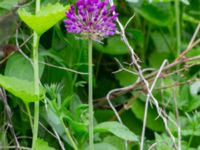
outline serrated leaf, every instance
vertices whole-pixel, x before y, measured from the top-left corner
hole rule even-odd
[[[35,15],[28,11],[27,9],[23,8],[19,9],[18,12],[19,15],[21,19],[22,20],[32,29],[39,35],[41,35],[56,24],[59,21],[64,18],[65,14],[65,13],[69,8],[69,6],[65,6],[65,7],[59,3],[55,3],[57,4],[49,4],[41,8],[40,12]]]
[[[36,143],[36,147],[35,150],[56,150],[56,149],[49,146],[47,142],[42,139],[37,139]]]
[[[138,137],[125,126],[119,123],[120,122],[115,122],[113,121],[111,122],[104,122],[99,124],[94,128],[94,132],[109,132],[120,138],[125,139],[123,140],[133,141],[137,142],[138,141]]]
[[[0,76],[0,86],[1,86],[9,92],[23,100],[24,103],[26,103],[38,101],[43,99],[44,98],[45,92],[43,88],[41,86],[40,91],[40,95],[38,95],[34,94],[34,83],[30,81],[20,79],[13,77],[9,77],[1,75]]]

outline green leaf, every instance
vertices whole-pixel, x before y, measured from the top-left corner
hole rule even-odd
[[[171,53],[169,52],[164,51],[162,52],[155,51],[151,53],[149,59],[149,61],[152,67],[156,67],[157,68],[161,66],[159,65],[163,63],[162,62],[166,59],[168,59]]]
[[[163,9],[164,7],[157,6],[152,4],[143,4],[141,7],[137,8],[135,8],[136,13],[137,12],[146,19],[152,23],[160,26],[168,26],[171,22],[172,21],[170,17],[170,11],[166,5],[164,6],[167,8]]]
[[[30,81],[20,79],[13,77],[9,77],[1,75],[0,76],[0,86],[1,86],[7,90],[9,92],[23,100],[24,103],[26,103],[38,101],[43,99],[45,95],[45,92],[43,88],[41,86],[40,89],[40,95],[38,95],[34,94],[34,83]]]
[[[18,53],[13,54],[11,57],[10,56],[7,62],[5,70],[5,74],[6,76],[15,77],[21,79],[32,81],[33,81],[34,77],[33,72],[33,68],[30,62],[20,54]],[[41,78],[44,68],[44,64],[39,64],[40,76]],[[40,61],[44,61],[43,57],[40,57]],[[16,65],[13,65],[14,64]]]
[[[163,34],[157,31],[156,31],[151,33],[151,37],[155,46],[157,51],[160,52],[168,52],[169,48],[166,40],[166,36],[165,38],[166,35],[161,35]]]
[[[40,12],[35,15],[28,11],[27,9],[23,8],[19,9],[18,12],[19,15],[21,19],[22,20],[32,29],[39,35],[41,35],[56,24],[59,21],[64,18],[65,14],[65,13],[69,8],[69,6],[65,6],[65,7],[59,3],[55,3],[57,4],[49,4],[45,6],[41,7],[41,8]]]
[[[200,105],[200,100],[199,102],[200,96],[198,94],[200,88],[199,87],[199,83],[198,81],[196,82],[189,86],[190,85],[185,85],[181,87],[180,88],[179,94],[177,96],[177,100],[179,109],[183,110],[187,112],[189,112],[199,107]]]
[[[119,123],[120,122],[115,122],[113,121],[111,122],[104,122],[99,124],[94,128],[94,132],[109,132],[120,138],[125,139],[123,140],[133,141],[137,142],[138,141],[138,137],[125,126]]]
[[[185,13],[183,15],[183,20],[186,21],[187,21],[194,24],[198,24],[199,20],[196,18],[192,16]]]
[[[118,148],[118,150],[125,150],[126,148],[125,147],[124,140],[123,140],[120,138],[113,135],[109,135],[111,136],[106,136],[103,140],[104,143],[108,143]],[[129,144],[129,149],[131,146],[131,144]]]
[[[98,144],[94,144],[94,150],[119,150],[119,149],[110,144],[106,143],[96,143]]]
[[[88,127],[87,129],[88,124],[87,124],[80,122],[74,120],[68,116],[63,117],[66,118],[68,122],[76,134],[77,133],[87,133],[88,131]]]
[[[17,6],[17,4],[19,0],[4,0],[0,2],[0,8],[6,9],[9,10],[16,6]]]
[[[117,73],[116,72],[115,77],[119,82],[121,86],[127,86],[134,83],[136,81],[137,77],[138,76],[133,75],[133,74],[126,71],[122,71]],[[127,69],[129,69],[128,67]]]
[[[182,0],[180,1],[186,5],[189,5],[191,3],[187,0]]]
[[[161,150],[169,150],[173,149],[173,144],[170,138],[165,134],[159,135],[160,134],[155,133],[156,142],[158,143],[156,147],[156,149]]]
[[[99,43],[94,43],[96,49],[101,52],[104,53],[112,55],[120,55],[127,54],[128,52],[128,50],[124,43],[122,42],[120,37],[115,36],[113,37],[109,37],[111,38],[107,39],[107,45],[105,46]]]
[[[153,109],[149,107],[148,112],[147,121],[146,126],[151,129],[155,131],[164,131],[164,125],[161,119],[160,118],[156,119],[158,116],[158,115],[155,109]],[[146,104],[138,100],[134,102],[132,106],[132,110],[136,116],[136,117],[142,121],[143,121],[144,113],[145,105]]]
[[[36,148],[34,149],[39,150],[55,150],[55,148],[50,147],[47,142],[42,139],[37,139],[36,144]]]

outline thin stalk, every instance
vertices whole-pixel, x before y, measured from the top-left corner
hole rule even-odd
[[[33,41],[33,62],[34,78],[34,91],[36,95],[39,95],[39,74],[38,57],[38,49],[39,41],[39,37],[36,32],[34,32]],[[33,134],[32,149],[35,150],[35,148],[38,132],[39,116],[39,101],[37,102],[35,102],[34,107],[34,121],[33,130]]]
[[[39,71],[38,50],[40,36],[34,31],[33,38],[33,62],[34,78],[34,91],[36,95],[39,95]],[[36,143],[38,134],[39,118],[39,101],[37,102],[35,102],[34,107],[34,117],[33,132],[32,149],[33,150],[35,150],[36,146]],[[36,4],[35,11],[36,15],[40,10],[40,0],[36,0]]]
[[[71,143],[74,149],[74,150],[78,150],[77,146],[72,137],[70,133],[68,128],[66,127],[62,119],[60,119],[61,122],[64,128],[66,135],[69,139],[69,140]]]
[[[93,68],[92,55],[92,40],[89,40],[88,43],[88,75],[89,73],[88,78],[89,82],[88,83],[89,85],[88,86],[89,98],[88,96],[89,101],[88,99],[89,109],[89,150],[94,150],[94,146],[93,139],[94,135],[93,134],[93,87],[92,89],[93,83],[93,70],[92,66]]]
[[[29,104],[27,103],[25,103],[25,106],[28,114],[29,120],[31,126],[32,132],[33,130],[33,125],[32,116],[30,111]]]
[[[179,57],[181,45],[181,38],[180,23],[180,7],[179,9],[180,5],[180,1],[179,0],[175,0],[175,9],[176,23],[176,32],[177,46],[177,54]]]

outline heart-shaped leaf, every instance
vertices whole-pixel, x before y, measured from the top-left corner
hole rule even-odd
[[[59,3],[55,3],[57,4],[49,4],[43,7],[41,7],[41,11],[36,14],[32,14],[31,12],[24,8],[19,9],[18,12],[19,15],[21,19],[22,20],[32,29],[39,35],[41,35],[53,26],[59,21],[64,18],[65,14],[65,13],[69,8],[69,6],[64,6]]]

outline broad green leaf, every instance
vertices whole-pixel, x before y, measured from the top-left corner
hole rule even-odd
[[[147,121],[146,126],[151,129],[155,131],[164,131],[164,125],[161,119],[156,117],[158,117],[158,115],[155,109],[153,109],[149,107],[148,112]],[[143,121],[144,113],[145,105],[146,104],[138,100],[134,102],[132,106],[132,110],[136,116],[136,117],[142,121]]]
[[[160,52],[168,52],[169,50],[168,43],[167,43],[165,35],[163,35],[163,34],[158,32],[157,30],[156,32],[152,32],[151,35],[151,37],[155,46],[157,51]]]
[[[65,7],[59,3],[55,3],[57,4],[49,4],[45,6],[41,7],[41,8],[40,12],[35,15],[36,14],[33,14],[26,9],[24,8],[19,9],[18,12],[19,15],[21,19],[22,20],[32,29],[37,32],[37,34],[41,35],[56,24],[59,21],[64,18],[65,14],[65,13],[69,8],[70,7],[66,6]]]
[[[100,122],[104,122],[110,119],[110,117],[111,119],[114,114],[112,110],[107,109],[103,110],[105,109],[96,109],[94,113],[94,115],[97,121]]]
[[[136,81],[137,77],[137,76],[131,73],[125,71],[121,71],[121,72],[115,74],[115,77],[119,82],[121,86],[127,86],[134,83]]]
[[[97,43],[94,44],[96,49],[101,52],[104,53],[112,55],[120,55],[127,54],[128,52],[128,50],[124,43],[122,42],[120,37],[115,36],[113,37],[109,37],[111,38],[107,39],[107,44],[105,47],[103,44]]]
[[[47,142],[42,139],[37,139],[36,143],[36,147],[35,150],[56,150],[56,149],[49,146]]]
[[[168,59],[171,53],[169,52],[164,52],[166,51],[161,52],[155,51],[151,53],[149,59],[149,63],[150,63],[152,67],[156,67],[156,68],[160,67],[160,63],[161,65],[165,59]]]
[[[4,0],[0,2],[0,8],[6,9],[9,10],[16,6],[18,5],[16,4],[20,1],[18,0]]]
[[[151,4],[143,4],[141,7],[137,8],[135,8],[136,12],[137,12],[147,20],[154,24],[161,26],[168,26],[171,22],[172,21],[170,17],[170,13],[169,9],[163,9],[164,7],[161,8],[155,5]]]
[[[101,123],[96,126],[95,125],[94,132],[109,132],[120,138],[125,139],[123,140],[133,141],[137,142],[138,141],[138,137],[125,126],[119,123],[120,122],[115,122],[114,121],[110,122],[105,122]]]
[[[18,53],[13,54],[11,57],[10,56],[7,62],[5,70],[5,74],[6,76],[15,77],[17,78],[26,80],[33,81],[34,77],[33,68],[30,62],[20,54]],[[44,64],[39,64],[39,68],[40,76],[41,78],[44,68]],[[43,57],[40,56],[39,60],[42,61],[44,61]],[[13,65],[14,64],[16,65]]]
[[[126,148],[125,147],[124,140],[120,138],[113,135],[109,135],[111,136],[106,136],[103,140],[104,143],[108,143],[118,148],[118,150],[125,150]],[[129,144],[129,149],[131,146],[130,145],[132,144]]]
[[[43,88],[41,86],[40,89],[40,95],[38,95],[34,94],[34,83],[30,81],[20,79],[13,77],[9,77],[1,75],[0,76],[0,86],[1,86],[9,92],[23,100],[24,103],[26,103],[38,101],[43,99],[45,95],[45,92]]]

